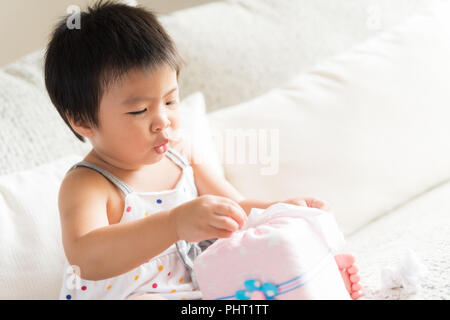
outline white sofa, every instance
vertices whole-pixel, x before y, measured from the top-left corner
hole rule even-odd
[[[281,199],[293,195],[314,195],[329,201],[334,209],[336,218],[347,238],[347,248],[357,258],[365,299],[450,299],[449,251],[450,247],[450,132],[446,124],[450,114],[445,104],[450,98],[447,78],[450,65],[445,58],[450,51],[449,13],[423,8],[444,5],[446,1],[413,0],[393,1],[386,0],[312,1],[228,0],[183,10],[160,18],[189,64],[180,74],[181,97],[186,108],[201,105],[195,117],[205,119],[200,110],[206,106],[212,136],[218,136],[230,128],[259,129],[278,128],[281,139],[279,146],[279,170],[277,174],[266,176],[260,174],[261,165],[222,163],[225,176],[247,196]],[[61,246],[57,205],[57,194],[60,181],[68,168],[89,150],[89,145],[79,143],[54,110],[45,91],[42,73],[43,48],[0,70],[0,299],[56,299],[62,278],[63,250]],[[428,274],[420,280],[421,289],[413,295],[401,288],[389,289],[381,287],[380,272],[384,267],[400,267],[402,255],[409,249],[416,253],[428,269]]]

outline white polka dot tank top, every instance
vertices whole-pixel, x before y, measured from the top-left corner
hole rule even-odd
[[[95,281],[88,281],[77,275],[77,271],[66,260],[60,298],[65,300],[82,299],[126,299],[148,293],[156,293],[171,299],[201,299],[201,294],[198,290],[198,287],[193,270],[193,260],[207,247],[215,241],[215,238],[198,243],[179,241],[146,263],[126,273],[110,279]],[[135,192],[125,183],[108,171],[93,164],[83,161],[74,165],[69,171],[80,166],[87,167],[97,171],[119,188],[125,196],[125,203],[123,215],[119,223],[124,223],[146,217],[158,211],[168,210],[197,197],[198,193],[195,185],[192,167],[184,157],[172,148],[168,148],[165,155],[182,169],[182,174],[174,189],[157,192]]]

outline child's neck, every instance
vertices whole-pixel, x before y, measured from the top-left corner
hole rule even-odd
[[[141,166],[139,169],[128,169],[115,165],[111,164],[106,160],[101,157],[93,149],[85,158],[84,160],[97,165],[106,170],[107,170],[126,183],[136,191],[140,191],[144,192],[151,191],[156,191],[172,189],[173,187],[181,177],[182,173],[180,168],[168,158],[164,157],[158,162],[154,164]]]
[[[118,176],[133,176],[143,172],[156,170],[160,166],[161,160],[153,164],[135,165],[131,165],[126,163],[121,163],[101,154],[94,149],[93,149],[85,156],[84,160],[88,162],[93,163],[109,171]]]

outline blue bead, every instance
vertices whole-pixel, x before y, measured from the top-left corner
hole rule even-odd
[[[267,292],[272,290],[273,296],[277,295],[278,291],[278,287],[271,283],[264,283],[261,288],[261,292],[262,290],[266,295],[267,297]]]
[[[161,198],[160,200],[159,198],[157,201],[158,204],[161,204],[162,202]]]
[[[235,296],[237,300],[249,300],[250,298],[248,297],[248,293],[246,291],[242,290],[238,290],[237,292],[236,290]]]
[[[70,300],[72,298],[71,295],[67,295],[66,298],[68,300]]]
[[[255,290],[259,289],[259,286],[255,285],[257,284],[257,281],[255,280],[248,280],[244,282],[244,285],[249,292],[253,292]]]

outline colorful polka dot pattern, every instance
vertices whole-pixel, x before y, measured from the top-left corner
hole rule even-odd
[[[131,273],[127,278],[127,282],[134,282],[134,286],[138,285],[142,282],[149,286],[150,292],[152,287],[156,291],[161,291],[166,288],[167,288],[167,293],[175,293],[179,294],[180,289],[175,289],[178,285],[185,286],[186,280],[184,275],[177,272],[171,274],[170,265],[164,263],[164,265],[146,265],[147,268],[156,268],[156,272],[163,272],[152,282],[147,282],[147,274]],[[146,203],[133,203],[133,198],[125,203],[125,207],[124,214],[127,220],[133,219],[137,219],[151,216],[155,212],[157,212],[165,206],[169,206],[172,200],[159,195]],[[88,283],[84,283],[76,291],[66,292],[65,298],[68,300],[74,300],[78,298],[78,295],[90,295],[98,289],[106,294],[107,291],[109,296],[113,295],[115,291],[120,289],[121,285],[119,285],[115,282],[111,281],[112,282],[106,282],[99,288]],[[179,190],[181,198],[186,198],[188,193],[192,193],[188,186],[184,185],[179,185],[182,187],[176,189]],[[185,300],[190,297],[183,295],[177,299]],[[151,273],[155,273],[155,269],[153,269]],[[171,289],[170,283],[174,283]],[[150,262],[154,259],[151,259],[146,262]],[[165,285],[169,284],[168,289]]]
[[[160,265],[157,267],[158,271],[162,271],[164,270],[164,266],[162,265]],[[152,284],[152,288],[154,288],[154,289],[158,288],[158,284],[156,282]],[[67,300],[71,300],[72,298],[73,297],[69,294],[65,296]],[[82,286],[81,289],[82,291],[86,291],[88,289],[87,286]],[[184,279],[182,278],[184,277],[180,277],[178,280],[179,283],[182,283]],[[106,290],[111,290],[112,286],[111,284],[106,287]],[[139,280],[139,275],[135,275],[134,279],[135,281]],[[172,289],[170,292],[170,293],[174,293],[178,291],[176,289]],[[172,272],[168,272],[166,276],[170,276]],[[180,299],[183,300],[187,300],[184,297]]]
[[[159,265],[157,268],[159,272],[163,271],[164,270],[164,266],[163,265]],[[158,287],[158,283],[155,282],[151,284],[153,289],[157,289]],[[87,291],[89,287],[85,286],[85,285],[80,288],[83,291]],[[70,300],[72,299],[72,295],[68,294],[66,296],[66,300]],[[181,276],[178,280],[179,283],[183,283],[184,279]],[[110,283],[106,288],[106,290],[111,290],[112,286]],[[140,279],[139,275],[135,275],[134,280],[136,281]],[[175,289],[171,289],[170,293],[174,293],[178,291]],[[171,276],[171,272],[169,271],[167,274],[168,278],[169,277]],[[179,300],[187,300],[185,299],[187,298],[183,297]]]
[[[164,270],[164,266],[162,265],[158,265],[156,269],[160,272]],[[125,211],[129,213],[133,211],[131,206],[127,206]],[[158,288],[158,283],[154,282],[151,286],[154,290]],[[113,286],[109,284],[104,288],[108,291],[111,290]],[[70,300],[73,298],[72,295],[68,294],[66,296],[66,300]],[[138,281],[140,278],[139,274],[134,276],[134,281]],[[84,285],[80,289],[83,291],[87,291],[88,287]],[[179,277],[178,281],[180,284],[184,281],[183,277]],[[161,199],[158,199],[155,201],[159,204],[163,203]],[[171,289],[169,293],[174,293],[178,291],[175,289]],[[149,213],[146,211],[144,214],[145,218],[149,216]],[[170,270],[167,274],[167,278],[171,276],[171,273]],[[183,297],[179,300],[186,300],[186,297]],[[150,260],[146,262],[150,262],[152,260]]]

